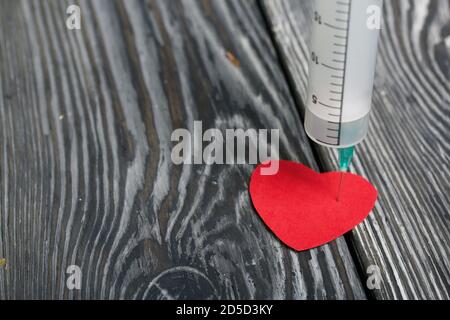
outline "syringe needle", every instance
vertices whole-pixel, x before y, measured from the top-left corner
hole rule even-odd
[[[342,186],[344,174],[348,170],[354,151],[354,147],[350,147],[346,148],[342,148],[338,150],[339,156],[340,179],[338,193],[336,199],[339,203]]]
[[[344,175],[342,170],[340,174],[340,179],[338,191],[337,196],[337,202],[339,202],[341,190],[343,179],[343,177]]]

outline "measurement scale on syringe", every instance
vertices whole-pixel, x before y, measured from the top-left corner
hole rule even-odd
[[[316,143],[330,147],[343,148],[353,147],[363,140],[368,130],[370,108],[371,104],[377,46],[379,30],[370,29],[367,25],[367,12],[372,8],[382,6],[382,0],[315,0],[314,24],[312,29],[311,42],[311,60],[310,64],[308,98],[305,120],[305,129],[308,134]]]

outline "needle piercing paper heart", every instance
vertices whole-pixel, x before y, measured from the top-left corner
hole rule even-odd
[[[278,164],[279,170],[275,175],[265,175],[260,171],[265,167],[269,167],[269,163],[259,165],[253,172],[250,182],[250,194],[254,207],[265,223],[282,242],[295,250],[300,251],[316,247],[332,241],[352,229],[365,219],[374,207],[377,196],[377,191],[373,185],[362,177],[351,173],[344,173],[339,200],[337,200],[341,172],[318,173],[304,165],[290,161],[280,160]]]

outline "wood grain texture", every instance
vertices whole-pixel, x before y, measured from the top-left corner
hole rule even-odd
[[[357,149],[354,171],[368,178],[379,190],[378,202],[372,214],[352,234],[351,239],[364,269],[374,264],[380,268],[382,277],[381,290],[372,290],[376,298],[417,299],[448,299],[450,295],[449,184],[450,178],[450,129],[449,125],[450,109],[450,1],[442,0],[399,1],[395,0],[386,0],[384,10],[385,18],[380,44],[370,132],[367,138]],[[307,45],[313,1],[284,0],[280,1],[263,0],[262,5],[269,22],[299,107],[303,111],[306,96],[309,53]],[[323,170],[332,170],[337,164],[336,153],[317,147]]]
[[[253,165],[173,165],[170,159],[172,131],[177,128],[192,128],[194,120],[203,120],[203,128],[281,128],[280,153],[282,157],[301,161],[317,168],[260,10],[254,1],[141,1],[133,0],[119,1],[99,0],[78,2],[82,10],[82,31],[68,31],[65,26],[67,1],[0,0],[0,257],[7,259],[7,268],[0,268],[0,299],[29,298],[63,299],[94,298],[168,299],[177,298],[270,298],[323,299],[366,298],[345,240],[341,238],[321,248],[302,253],[290,251],[275,239],[255,213],[246,188]],[[82,269],[82,290],[68,291],[65,285],[66,268],[74,263]],[[239,63],[229,61],[226,52],[231,52]]]

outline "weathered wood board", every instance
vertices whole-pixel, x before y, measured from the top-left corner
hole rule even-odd
[[[171,161],[171,132],[178,127],[192,129],[194,120],[202,120],[204,128],[277,128],[281,130],[280,153],[282,157],[300,161],[318,169],[259,7],[254,1],[179,1],[95,0],[75,2],[81,6],[82,29],[70,31],[65,27],[66,9],[73,1],[0,0],[0,256],[8,263],[0,269],[0,298],[90,299],[97,298],[165,299],[180,298],[232,298],[364,299],[366,295],[345,241],[341,238],[321,248],[301,253],[292,252],[277,241],[254,212],[246,189],[253,165],[174,165]],[[79,265],[82,272],[82,290],[68,290],[66,286],[68,265]],[[443,250],[441,245],[430,244],[430,256],[434,257]],[[443,87],[429,87],[435,93],[425,98],[432,99]],[[226,52],[232,52],[240,64],[227,59]],[[423,216],[443,224],[442,216]],[[431,171],[430,176],[439,185],[441,177]],[[417,215],[422,208],[410,207]],[[380,200],[380,206],[391,205]],[[434,201],[443,201],[437,194]],[[382,218],[376,214],[370,220]]]
[[[384,8],[384,23],[380,45],[370,131],[366,140],[357,148],[354,171],[368,178],[379,190],[379,198],[376,207],[368,219],[355,230],[349,238],[354,245],[364,271],[373,264],[381,270],[381,289],[370,291],[378,298],[417,299],[448,299],[450,295],[450,202],[450,142],[450,1],[444,0],[417,1],[405,0],[386,0]],[[302,112],[305,105],[309,54],[308,49],[308,37],[311,24],[312,0],[284,0],[280,1],[264,0],[262,6],[269,23],[299,108]],[[322,169],[329,170],[337,167],[336,153],[317,147]]]

